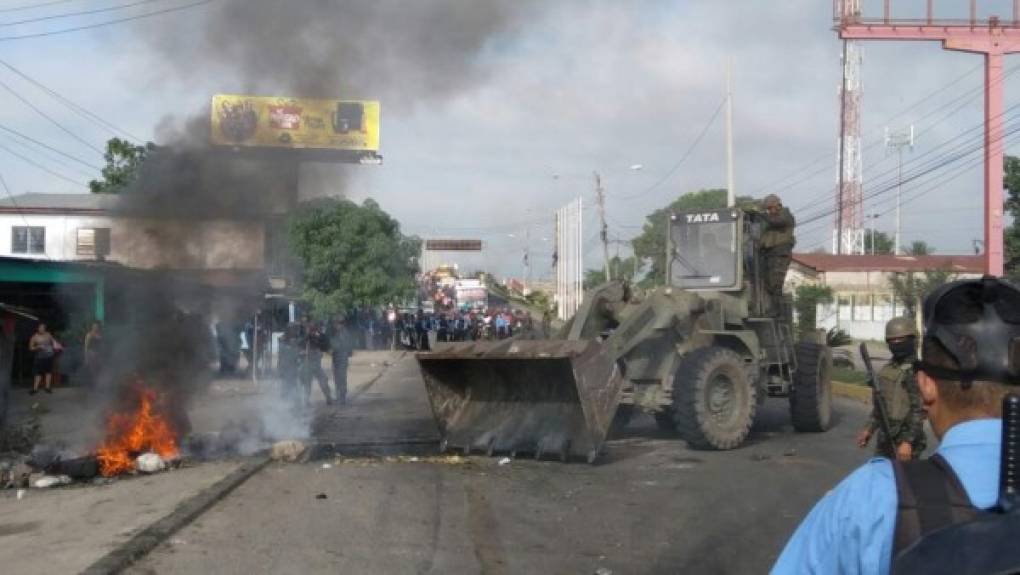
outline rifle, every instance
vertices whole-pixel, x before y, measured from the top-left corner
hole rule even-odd
[[[1011,393],[1005,396],[1002,403],[1002,443],[1001,450],[999,496],[998,505],[1003,512],[1010,512],[1015,508],[1020,490],[1020,470],[1017,465],[1020,454],[1020,395]]]
[[[872,365],[870,356],[865,343],[861,343],[859,349],[868,377],[868,385],[872,388],[874,409],[877,413],[881,430],[886,439],[888,451],[887,455],[892,459],[896,459],[895,447],[893,443],[891,432],[891,426],[888,417],[888,412],[884,397],[878,387],[877,380]]]

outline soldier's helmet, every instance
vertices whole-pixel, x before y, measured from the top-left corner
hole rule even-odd
[[[780,199],[777,195],[773,194],[769,194],[764,198],[762,203],[765,208],[767,208],[773,205],[780,206],[782,205]]]
[[[918,334],[914,320],[910,317],[895,317],[886,323],[885,330],[885,337],[886,341],[897,338],[913,336],[917,338]]]
[[[927,297],[924,304],[924,334],[920,366],[926,373],[937,378],[961,382],[965,387],[976,381],[988,381],[1020,386],[1020,289],[1010,282],[990,276],[982,278],[952,282],[941,287]]]

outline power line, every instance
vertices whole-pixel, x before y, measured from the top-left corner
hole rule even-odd
[[[23,211],[18,204],[5,179],[0,172],[0,182],[6,194],[10,200],[12,205],[23,221],[26,228],[31,227]],[[51,260],[51,259],[44,249],[43,254],[47,260]]]
[[[211,3],[217,0],[201,0],[187,4],[158,10],[136,15],[119,18],[103,22],[60,29],[45,32],[6,36],[0,36],[0,41],[11,41],[51,36],[98,28],[120,23],[142,19],[184,10]]]
[[[155,2],[163,1],[165,0],[138,0],[134,2],[109,7],[57,14],[30,18],[17,21],[5,22],[0,23],[0,27],[4,27],[27,24],[36,22],[80,16],[102,13],[134,7]]]
[[[53,170],[17,152],[2,144],[0,144],[0,149],[5,151],[40,169],[56,177],[73,184],[81,186],[86,186],[86,182],[81,182]]]
[[[642,196],[654,190],[670,178],[675,171],[683,164],[698,146],[716,119],[726,103],[727,99],[723,98],[701,131],[677,163],[672,166],[659,180],[649,187],[637,193],[618,197],[618,199],[628,200]]]
[[[144,140],[116,126],[80,105],[74,102],[52,89],[33,78],[4,60],[0,59],[0,65],[5,67],[20,77],[36,86],[61,103],[84,118],[117,135],[117,134],[125,136],[137,143]]]
[[[29,107],[41,116],[74,139],[100,154],[104,153],[102,150],[76,134],[56,120],[47,114],[31,102],[16,91],[6,83],[0,80],[0,85],[24,104]]]
[[[35,139],[7,126],[0,124],[0,129],[15,135],[58,154],[64,157],[96,170],[100,170],[102,169],[99,165],[90,163],[85,160],[53,147],[40,141]]]
[[[900,111],[890,116],[885,123],[889,122],[919,106],[924,102],[945,91],[960,82],[965,78],[984,66],[984,64],[978,64],[960,76],[931,93],[912,103]],[[794,170],[783,177],[759,188],[752,196],[757,196],[770,189],[775,189],[791,178],[811,168],[819,162],[833,157],[831,153],[825,153],[817,157],[803,167]],[[825,168],[814,172],[808,177],[812,177],[830,170],[834,160],[827,163]],[[867,151],[882,141],[880,137],[872,140],[863,150]],[[807,180],[803,179],[781,186],[788,189]],[[969,94],[976,91],[981,91],[982,85],[975,89],[968,90],[965,94]],[[938,111],[938,109],[921,117],[922,120]]]
[[[51,0],[49,1],[15,7],[0,9],[0,13],[7,13],[21,11],[31,10],[49,6],[73,2],[78,0]]]

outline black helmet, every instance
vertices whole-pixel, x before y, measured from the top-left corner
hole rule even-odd
[[[963,280],[944,284],[926,298],[924,304],[924,316],[925,334],[923,339],[920,366],[925,372],[937,378],[962,382],[966,388],[975,380],[991,381],[1020,386],[1020,289],[1010,282],[990,276],[979,279]]]

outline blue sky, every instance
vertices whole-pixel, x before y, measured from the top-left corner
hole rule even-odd
[[[406,231],[423,235],[481,237],[486,243],[485,257],[461,262],[519,276],[528,221],[535,277],[549,275],[552,211],[580,193],[589,207],[593,199],[592,171],[601,172],[607,192],[611,234],[625,241],[637,233],[645,215],[686,191],[725,186],[723,123],[721,114],[683,163],[677,166],[723,98],[725,61],[732,59],[735,79],[736,180],[738,193],[758,196],[776,191],[803,221],[832,205],[838,120],[839,44],[832,29],[828,2],[624,2],[562,0],[542,3],[525,21],[492,41],[477,57],[485,77],[442,95],[388,106],[392,93],[381,93],[383,166],[322,170],[305,172],[319,192],[342,193],[356,200],[372,197],[401,221]],[[182,36],[202,25],[203,7],[149,19],[63,35],[0,42],[0,58],[131,134],[151,140],[167,117],[183,118],[208,105],[210,94],[244,90],[241,79],[218,73],[187,75],[146,37],[180,29]],[[980,57],[943,51],[937,44],[865,43],[863,129],[866,149],[865,191],[887,188],[895,162],[881,144],[883,127],[915,124],[921,134],[913,153],[916,165],[961,142],[982,120]],[[981,169],[957,164],[907,188],[903,220],[904,241],[925,239],[943,253],[971,253],[973,238],[981,238]],[[48,122],[0,87],[0,122],[90,163],[101,164],[101,156]],[[23,18],[118,5],[128,0],[77,0],[32,10],[3,12],[32,3],[27,0],[0,0],[0,38],[109,19],[106,14],[15,26],[2,25]],[[91,145],[99,148],[111,134],[78,117],[2,67],[0,79]],[[85,191],[0,149],[0,171],[14,193]],[[22,147],[10,134],[0,134],[0,144],[30,157],[50,169],[81,183],[93,176],[91,168]],[[828,246],[831,217],[799,229],[798,249]],[[881,213],[875,227],[892,232],[891,192],[865,204],[865,213]],[[1006,80],[1006,106],[1020,101],[1020,73]],[[588,266],[598,266],[599,251],[592,240]],[[595,236],[594,211],[589,209],[586,235]],[[153,6],[185,5],[185,0],[158,0]],[[141,6],[117,12],[134,15],[154,8]],[[373,98],[373,94],[340,94],[336,97]],[[672,169],[672,175],[656,188],[648,189]]]

